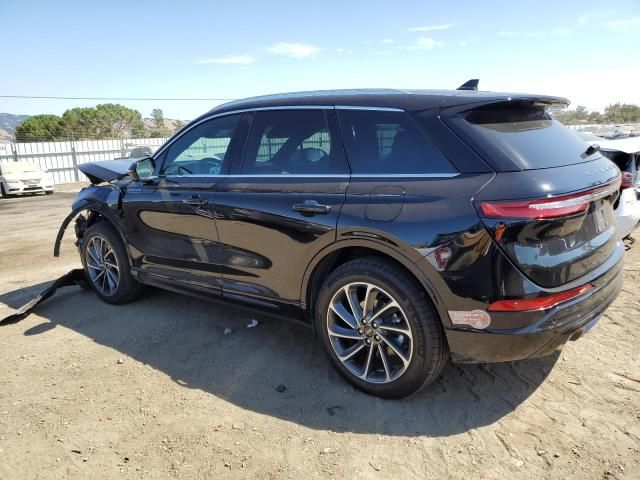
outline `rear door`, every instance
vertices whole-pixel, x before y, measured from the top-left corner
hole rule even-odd
[[[221,245],[221,262],[224,296],[249,298],[268,308],[278,309],[299,305],[302,276],[315,254],[335,240],[337,222],[344,200],[349,178],[349,172],[337,128],[334,109],[324,108],[271,109],[256,111],[242,162],[218,185],[215,214]]]
[[[231,115],[205,121],[187,130],[173,142],[155,159],[158,176],[151,181],[137,185],[133,184],[127,189],[123,204],[126,229],[134,264],[148,280],[155,280],[197,288],[212,289],[220,293],[221,278],[217,258],[219,251],[214,216],[215,189],[244,141],[248,122],[242,115]]]

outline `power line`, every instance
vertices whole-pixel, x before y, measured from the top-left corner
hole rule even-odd
[[[53,96],[41,96],[19,95],[0,95],[0,98],[31,99],[42,99],[65,100],[108,100],[131,101],[228,101],[237,100],[234,98],[148,98],[126,97],[75,97]]]

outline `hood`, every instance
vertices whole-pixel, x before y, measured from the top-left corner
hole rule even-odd
[[[23,172],[21,173],[9,173],[2,175],[7,181],[22,181],[39,180],[47,175],[46,173],[42,172]]]
[[[86,175],[93,184],[96,184],[104,182],[110,182],[126,176],[133,162],[131,159],[115,159],[117,160],[102,161],[86,163],[78,165],[79,170]]]

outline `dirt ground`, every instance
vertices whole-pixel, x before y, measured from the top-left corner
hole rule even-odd
[[[591,333],[565,347],[560,354],[540,360],[485,366],[448,366],[436,385],[405,401],[384,401],[353,390],[333,371],[307,327],[290,322],[273,320],[222,304],[210,303],[157,290],[131,305],[117,307],[101,303],[92,292],[73,287],[63,289],[23,321],[0,328],[0,479],[97,478],[258,478],[370,478],[471,479],[578,478],[583,479],[640,478],[640,242],[627,253],[624,291]],[[58,191],[51,197],[0,199],[0,319],[33,297],[52,280],[80,264],[69,230],[60,259],[51,257],[57,227],[68,212],[74,193]],[[255,328],[245,328],[254,317],[261,323]]]

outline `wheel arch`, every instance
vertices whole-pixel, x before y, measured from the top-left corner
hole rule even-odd
[[[363,256],[378,256],[389,260],[400,267],[418,282],[419,286],[423,289],[434,306],[444,328],[445,325],[443,319],[446,319],[446,310],[438,293],[428,275],[424,271],[424,264],[428,265],[426,261],[419,266],[401,253],[387,245],[378,242],[365,240],[343,240],[330,245],[316,255],[312,260],[306,270],[302,281],[300,297],[303,304],[304,320],[310,323],[315,306],[316,293],[320,287],[324,279],[331,271],[349,260]],[[437,274],[434,269],[433,274]]]
[[[86,213],[85,221],[80,224],[76,221],[76,234],[77,242],[81,240],[84,233],[90,226],[100,221],[104,221],[110,224],[119,236],[125,248],[130,266],[132,266],[131,256],[128,243],[124,234],[114,213],[108,207],[96,202],[88,202],[77,206],[72,211],[63,221],[57,235],[54,247],[54,256],[59,258],[61,241],[67,228],[72,220],[82,213]]]

